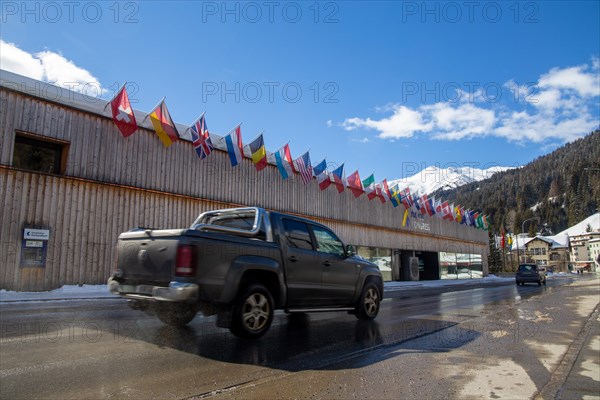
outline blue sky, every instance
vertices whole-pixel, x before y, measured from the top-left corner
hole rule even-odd
[[[358,168],[363,179],[373,171],[377,180],[402,178],[430,165],[488,167],[521,165],[597,128],[600,120],[599,104],[600,2],[358,2],[165,2],[1,2],[1,68],[59,84],[67,82],[97,82],[108,100],[123,81],[130,81],[130,97],[136,109],[149,111],[164,95],[175,122],[189,125],[205,110],[209,130],[222,135],[242,121],[242,135],[246,144],[263,130],[267,149],[274,151],[289,141],[293,157],[309,149],[314,164],[324,157],[333,165],[345,162],[347,175]]]

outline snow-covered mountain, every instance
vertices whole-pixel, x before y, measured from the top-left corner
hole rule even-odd
[[[486,169],[480,169],[467,166],[457,167],[440,168],[435,166],[431,166],[424,169],[420,172],[410,177],[399,179],[388,182],[390,188],[398,184],[403,188],[408,186],[412,193],[429,194],[434,192],[439,189],[452,189],[472,182],[479,181],[489,178],[495,173],[510,169],[513,167],[504,167],[496,166]]]
[[[600,213],[595,213],[577,224],[559,233],[558,235],[567,235],[571,236],[580,235],[586,233],[589,226],[593,232],[600,232]]]

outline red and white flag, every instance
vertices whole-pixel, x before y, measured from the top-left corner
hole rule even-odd
[[[124,85],[114,98],[110,101],[112,112],[113,120],[116,125],[124,137],[127,137],[135,132],[138,128],[134,113],[133,113],[126,90],[125,85]]]

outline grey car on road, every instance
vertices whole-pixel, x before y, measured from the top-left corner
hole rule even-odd
[[[520,264],[515,277],[517,285],[523,285],[526,283],[536,283],[541,286],[546,284],[546,279],[545,268],[538,265],[534,263],[527,263],[525,264]]]

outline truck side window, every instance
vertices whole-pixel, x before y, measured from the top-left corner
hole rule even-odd
[[[289,219],[282,219],[286,238],[289,246],[292,247],[309,250],[313,250],[312,242],[311,241],[310,236],[307,225],[303,222],[298,221]]]
[[[317,226],[313,226],[312,228],[316,239],[317,245],[317,251],[343,256],[344,254],[344,247],[342,243],[334,234],[329,231]]]

